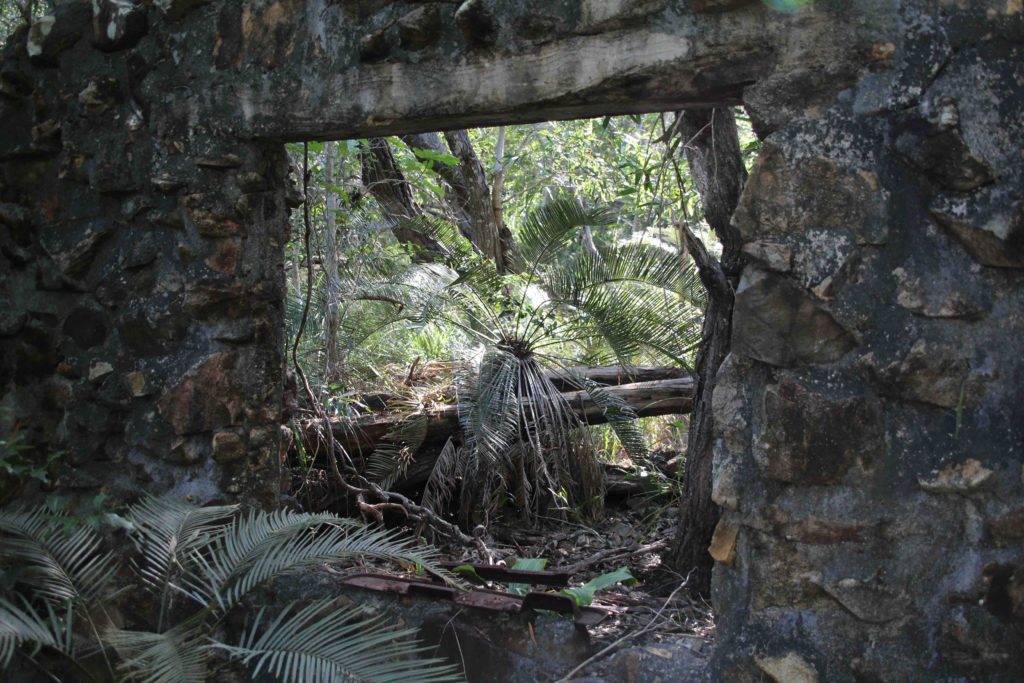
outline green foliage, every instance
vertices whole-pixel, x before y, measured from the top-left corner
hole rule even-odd
[[[634,585],[637,581],[627,568],[621,568],[612,572],[600,575],[590,580],[582,586],[563,589],[562,593],[574,598],[578,605],[585,606],[592,604],[596,592],[621,582],[627,585]]]
[[[638,582],[632,575],[628,568],[623,567],[614,571],[597,576],[581,586],[562,589],[560,592],[573,598],[579,606],[587,606],[592,604],[597,591],[611,587],[620,582],[626,585],[633,585]],[[517,558],[511,569],[531,571],[541,571],[545,569],[548,563],[547,558]],[[531,585],[523,583],[510,583],[507,587],[507,592],[519,596],[523,596],[530,592]],[[476,577],[475,570],[470,566],[456,567],[456,571],[462,570],[465,575]]]
[[[57,452],[51,453],[42,458],[25,441],[23,433],[13,430],[9,435],[0,436],[0,503],[6,501],[18,492],[27,482],[32,481],[45,485],[50,484],[51,469],[64,454]]]
[[[517,558],[512,568],[517,570],[536,571],[543,571],[547,565],[548,560],[544,558]],[[507,588],[508,592],[517,595],[526,595],[530,590],[530,585],[522,583],[510,583]]]
[[[511,272],[500,272],[464,237],[466,215],[452,204],[450,175],[464,171],[462,157],[389,139],[404,191],[422,211],[405,221],[380,205],[362,179],[360,158],[367,141],[336,142],[336,175],[329,181],[324,173],[327,144],[310,146],[310,209],[314,229],[310,255],[289,246],[289,333],[294,335],[305,295],[304,269],[314,268],[311,313],[298,357],[320,401],[333,415],[351,415],[352,396],[400,382],[409,366],[421,359],[473,364],[473,370],[456,378],[465,442],[447,445],[427,483],[423,503],[444,508],[459,490],[462,519],[510,503],[531,518],[547,507],[598,515],[600,473],[593,464],[596,446],[550,384],[552,373],[570,379],[568,368],[581,365],[691,364],[700,334],[706,297],[695,271],[683,252],[675,222],[684,222],[701,235],[699,197],[688,177],[683,144],[671,114],[604,118],[468,131],[469,138],[491,181],[492,198],[514,240]],[[419,443],[421,405],[410,405],[404,412],[409,416],[370,458],[372,475],[383,484],[394,482],[409,465]],[[642,459],[649,437],[630,410],[601,388],[578,378],[576,385],[601,406],[626,454]],[[337,297],[330,296],[324,267],[327,193],[340,197],[336,241],[339,246]],[[741,144],[749,160],[760,147],[745,117],[739,116]],[[400,231],[440,246],[427,252],[395,237]],[[341,363],[328,372],[326,351],[335,341],[341,349]],[[341,319],[335,334],[325,324],[332,310]]]
[[[432,551],[419,548],[389,531],[367,528],[353,521],[326,514],[304,514],[287,511],[239,513],[231,506],[199,508],[174,500],[149,498],[131,508],[120,525],[127,530],[133,553],[104,551],[100,534],[84,524],[70,529],[65,515],[42,508],[30,511],[0,511],[0,565],[5,579],[0,589],[0,669],[8,667],[15,656],[37,658],[41,648],[64,656],[96,680],[189,683],[209,680],[219,651],[256,675],[262,671],[286,681],[366,680],[371,681],[457,681],[455,669],[436,660],[415,658],[419,650],[406,631],[388,631],[379,620],[365,620],[358,612],[332,610],[324,603],[287,607],[272,620],[261,610],[238,637],[228,628],[246,595],[272,578],[313,565],[355,557],[376,557],[413,565],[443,576]],[[118,590],[114,579],[130,569],[143,595],[133,595],[137,628],[116,627],[108,612],[115,603],[122,603],[134,585]],[[153,613],[138,612],[138,604],[153,604]]]

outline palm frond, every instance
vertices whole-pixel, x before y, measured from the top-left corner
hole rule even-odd
[[[50,619],[43,617],[26,601],[20,607],[0,597],[0,672],[8,666],[18,647],[27,643],[37,646],[59,647],[61,639],[57,637],[57,630],[54,626],[53,611],[49,613]]]
[[[385,489],[391,488],[396,481],[404,475],[414,458],[415,453],[423,443],[427,435],[428,419],[426,414],[419,410],[401,418],[393,423],[382,440],[377,443],[373,452],[367,460],[367,473]]]
[[[70,530],[61,522],[63,518],[41,508],[30,512],[0,511],[0,563],[19,566],[18,580],[34,589],[37,595],[57,605],[69,600],[88,601],[98,598],[109,583],[116,570],[113,554],[101,552],[102,542],[99,535],[85,525]]]
[[[164,591],[167,585],[182,568],[194,552],[213,541],[223,532],[224,526],[215,522],[224,520],[237,510],[237,506],[198,507],[183,501],[149,496],[129,509],[128,518],[135,528],[132,539],[142,559],[136,566],[140,576],[147,585],[156,591]]]
[[[449,438],[440,452],[426,483],[421,501],[422,505],[438,513],[444,510],[458,481],[459,476],[463,473],[466,463],[464,456],[464,450],[456,445],[453,439]]]
[[[162,633],[120,630],[115,629],[105,633],[104,640],[116,649],[121,659],[118,668],[125,676],[125,680],[135,683],[203,683],[206,679],[206,662],[211,646],[196,623],[187,623]]]
[[[518,227],[517,233],[519,269],[524,270],[536,269],[540,265],[544,263],[584,226],[608,225],[613,219],[611,212],[604,208],[587,208],[575,197],[560,197],[546,203],[526,216]]]
[[[497,349],[486,353],[476,374],[468,377],[463,376],[459,396],[459,417],[472,447],[487,459],[491,460],[507,450],[517,438],[519,415],[519,407],[516,392],[516,386],[519,369],[519,360],[511,353]]]
[[[251,667],[251,677],[256,680],[264,671],[281,680],[314,683],[332,683],[336,681],[373,681],[381,683],[437,683],[462,680],[455,667],[440,660],[415,658],[423,650],[414,642],[409,640],[414,630],[393,631],[385,628],[380,619],[364,619],[357,610],[337,610],[332,600],[313,603],[297,611],[286,608],[271,621],[262,609],[242,635],[237,646],[214,641],[214,645]]]
[[[437,562],[436,551],[419,549],[412,541],[401,539],[398,532],[360,527],[357,522],[328,515],[310,515],[284,511],[271,512],[253,511],[246,516],[234,520],[220,537],[208,547],[208,551],[196,556],[196,569],[189,584],[204,604],[225,610],[236,604],[243,595],[271,578],[309,566],[356,557],[373,557],[422,566],[426,570],[440,576],[448,576]]]

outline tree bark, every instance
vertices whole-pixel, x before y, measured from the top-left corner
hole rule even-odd
[[[692,176],[702,200],[705,218],[723,245],[721,264],[714,259],[687,226],[680,225],[686,249],[693,258],[708,296],[708,301],[696,366],[694,411],[691,416],[683,488],[683,508],[679,529],[668,559],[670,565],[684,575],[692,571],[690,585],[695,592],[706,595],[710,593],[713,560],[707,550],[720,514],[712,499],[714,429],[712,398],[717,372],[730,351],[732,315],[736,285],[743,265],[741,237],[730,221],[747,177],[740,150],[734,115],[730,109],[680,111],[677,122]]]

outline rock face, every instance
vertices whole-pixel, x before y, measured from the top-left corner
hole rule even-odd
[[[724,104],[745,104],[765,145],[734,218],[749,260],[735,308],[733,354],[723,366],[713,395],[717,437],[713,497],[726,510],[711,550],[717,562],[713,600],[720,615],[712,676],[727,681],[1021,680],[1024,670],[1020,639],[1023,588],[1024,365],[1018,341],[1024,337],[1024,10],[1018,0],[820,0],[810,3],[739,0],[603,2],[306,0],[71,0],[7,42],[0,72],[0,429],[18,427],[41,451],[63,451],[60,486],[67,493],[171,492],[205,502],[230,498],[274,505],[283,407],[283,248],[289,236],[289,210],[300,204],[281,141],[369,135]]]

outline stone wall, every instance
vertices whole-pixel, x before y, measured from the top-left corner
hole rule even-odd
[[[715,499],[725,511],[711,547],[717,564],[714,600],[721,617],[715,676],[730,681],[1020,680],[1024,588],[1024,370],[1020,339],[1024,338],[1024,54],[1024,18],[1019,0],[821,0],[789,15],[756,0],[544,0],[393,2],[382,0],[167,0],[70,2],[7,45],[0,75],[0,427],[19,423],[39,448],[64,451],[59,485],[65,492],[175,492],[202,502],[235,497],[272,505],[277,491],[284,359],[282,259],[295,192],[280,142],[744,102],[766,142],[736,216],[749,256],[734,316],[734,348],[716,387]]]
[[[720,437],[715,454],[714,500],[725,510],[716,534],[714,601],[721,617],[717,667],[725,681],[759,680],[761,671],[779,680],[1017,680],[1024,672],[1024,384],[1024,46],[1020,3],[1000,3],[959,13],[949,2],[902,9],[897,40],[875,46],[878,63],[832,105],[781,127],[769,136],[734,217],[750,260],[737,293],[732,354],[720,375],[713,402]]]

